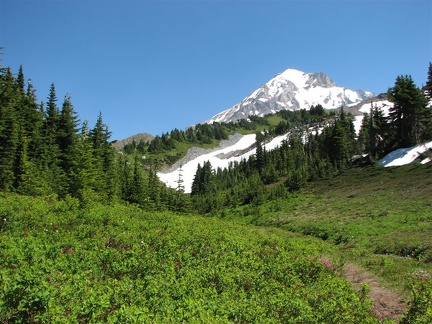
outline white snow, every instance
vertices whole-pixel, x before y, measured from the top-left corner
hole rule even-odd
[[[372,103],[373,107],[376,107],[380,109],[383,113],[383,115],[387,117],[389,113],[389,109],[393,107],[393,103],[387,100],[380,100],[382,101],[377,101]],[[358,135],[361,128],[362,122],[364,116],[362,115],[360,116],[355,116],[354,122],[354,126],[356,131],[357,136]],[[367,103],[365,104],[364,104],[360,107],[359,112],[366,113],[370,114],[371,103]]]
[[[377,101],[372,103],[373,107],[376,107],[382,110],[384,114],[384,116],[388,116],[389,110],[389,109],[393,107],[394,104],[391,101],[387,100],[380,100],[382,101]],[[363,113],[370,113],[371,103],[366,103],[360,107],[359,111]]]
[[[287,134],[279,136],[278,136],[274,138],[268,143],[267,143],[262,146],[268,151],[274,150],[275,149],[280,146],[283,141],[287,139],[289,135]]]
[[[419,156],[428,150],[432,149],[432,141],[427,143],[413,147],[407,148],[402,148],[394,151],[388,154],[379,162],[381,166],[388,167],[395,166],[399,166],[411,163],[420,157]],[[420,163],[426,163],[432,160],[430,158],[426,158]]]
[[[308,73],[293,69],[287,69],[276,77],[276,78],[281,79],[285,81],[290,81],[295,84],[298,88],[306,87],[306,83],[309,78],[309,77]]]
[[[358,137],[361,127],[364,116],[362,115],[360,116],[354,116],[354,120],[353,122],[355,130],[355,131]]]
[[[242,137],[238,142],[231,146],[215,150],[200,156],[186,163],[182,167],[182,178],[185,189],[185,193],[190,193],[191,191],[192,183],[199,163],[202,167],[206,161],[210,161],[213,169],[221,168],[223,169],[228,167],[230,162],[239,162],[244,159],[248,159],[248,157],[254,154],[256,150],[254,149],[241,155],[228,158],[218,157],[222,154],[227,154],[234,151],[243,150],[255,143],[256,138],[256,134],[249,134]],[[167,173],[160,172],[157,174],[160,180],[165,183],[169,187],[177,189],[180,169],[179,168],[171,172]]]
[[[432,157],[427,157],[429,158],[425,158],[425,159],[421,161],[421,164],[425,164],[431,162],[432,161]]]

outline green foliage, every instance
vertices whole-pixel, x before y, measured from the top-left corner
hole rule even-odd
[[[301,323],[339,322],[350,323],[372,323],[379,322],[370,314],[370,303],[334,272],[330,261],[322,256],[329,248],[319,241],[294,238],[279,231],[265,231],[212,218],[173,215],[168,213],[145,213],[136,208],[116,205],[110,207],[97,204],[81,209],[78,200],[70,197],[62,201],[7,195],[1,195],[0,200],[1,227],[0,256],[0,275],[2,282],[0,294],[0,321],[11,323],[37,322],[48,323],[71,322],[131,322],[135,323],[198,322],[227,323],[250,322],[272,323],[276,322]]]
[[[110,191],[106,184],[110,168],[107,158],[112,150],[108,142],[109,136],[99,136],[99,145],[87,146],[91,136],[95,139],[97,133],[84,132],[78,135],[78,119],[69,96],[65,96],[61,111],[57,108],[57,98],[55,85],[51,83],[46,109],[41,105],[36,104],[35,90],[29,81],[26,93],[22,66],[20,68],[16,80],[9,69],[2,70],[0,76],[1,97],[0,102],[0,164],[2,168],[0,179],[0,189],[34,195],[45,195],[53,193],[61,197],[72,195],[78,197],[80,190],[87,186],[93,190],[99,190],[105,193]],[[96,169],[100,172],[99,176],[101,180],[97,183],[97,176],[90,176]],[[103,127],[102,120],[98,119],[97,129]],[[104,146],[105,150],[101,154],[100,147]],[[83,129],[88,126],[84,121]],[[103,129],[100,134],[106,135]],[[94,155],[91,160],[88,155]]]
[[[400,323],[404,324],[413,323],[420,323],[424,324],[432,322],[432,282],[430,274],[426,272],[421,271],[414,274],[412,279],[411,286],[411,300],[409,309]]]
[[[432,101],[432,64],[430,61],[429,63],[427,77],[426,86],[425,84],[425,89],[424,89],[430,101],[431,99]]]
[[[394,102],[394,107],[390,110],[389,117],[390,126],[395,130],[392,136],[392,140],[393,148],[406,147],[414,146],[422,140],[429,140],[429,131],[432,121],[430,111],[427,107],[428,100],[424,94],[414,83],[411,76],[397,76],[394,87],[388,90],[389,99]],[[425,133],[428,136],[425,138]]]
[[[46,107],[36,104],[35,90],[29,81],[26,93],[23,70],[21,66],[16,79],[9,68],[0,70],[0,190],[31,195],[56,195],[61,198],[71,196],[80,199],[83,206],[87,206],[91,201],[111,203],[121,200],[137,204],[147,210],[161,210],[167,208],[178,210],[179,199],[175,192],[164,188],[150,170],[145,170],[137,154],[145,154],[146,143],[132,143],[131,153],[135,153],[136,157],[123,159],[114,150],[109,141],[111,134],[100,113],[92,129],[85,120],[80,127],[78,117],[74,109],[70,96],[66,95],[59,111],[57,104],[57,97],[55,85],[51,85]],[[168,135],[164,135],[161,140],[166,147],[172,144]]]

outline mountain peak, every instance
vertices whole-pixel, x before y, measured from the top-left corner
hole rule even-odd
[[[270,80],[236,105],[216,115],[206,123],[219,122],[230,122],[245,119],[252,115],[262,116],[270,113],[274,113],[281,110],[287,110],[310,109],[311,106],[321,105],[327,109],[335,109],[345,105],[355,104],[373,96],[373,93],[361,90],[352,90],[338,86],[327,74],[322,72],[314,73],[309,73],[294,69],[287,69]]]
[[[298,70],[294,69],[288,69],[283,72],[277,75],[287,80],[293,81],[303,82],[305,75],[307,80],[307,75],[308,73]]]
[[[271,82],[276,79],[281,79],[292,82],[294,84],[299,88],[303,88],[320,86],[325,87],[336,87],[336,84],[326,73],[322,72],[313,73],[309,73],[294,69],[288,69],[283,72],[279,74],[268,82]]]
[[[319,86],[328,88],[333,87],[337,87],[337,84],[326,74],[322,72],[317,72],[319,73],[315,73],[309,74],[309,79],[307,83],[310,87],[315,86],[313,87]]]

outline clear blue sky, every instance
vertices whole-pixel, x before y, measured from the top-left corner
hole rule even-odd
[[[69,94],[81,120],[88,120],[93,125],[100,110],[113,135],[111,139],[121,139],[143,131],[158,135],[176,128],[180,129],[201,122],[234,105],[272,77],[288,68],[293,68],[308,72],[326,72],[339,86],[381,93],[393,86],[396,76],[410,74],[419,87],[426,82],[428,65],[432,58],[432,0],[415,0],[399,1],[384,0],[368,1],[355,0],[311,1],[225,1],[53,0],[0,0],[0,46],[5,47],[1,65],[11,67],[15,73],[22,64],[26,78],[30,78],[38,91],[38,99],[45,102],[51,82],[55,83],[60,106],[65,94]]]

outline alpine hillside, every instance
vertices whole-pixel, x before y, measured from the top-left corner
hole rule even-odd
[[[282,110],[288,110],[309,109],[313,106],[320,105],[326,109],[336,109],[344,106],[355,105],[366,99],[372,98],[375,95],[371,92],[362,90],[352,90],[338,86],[329,76],[322,72],[316,73],[308,73],[293,69],[289,69],[277,75],[234,106],[214,116],[210,119],[206,121],[207,123],[220,122],[232,122],[242,119],[246,119],[251,115],[262,116]]]

